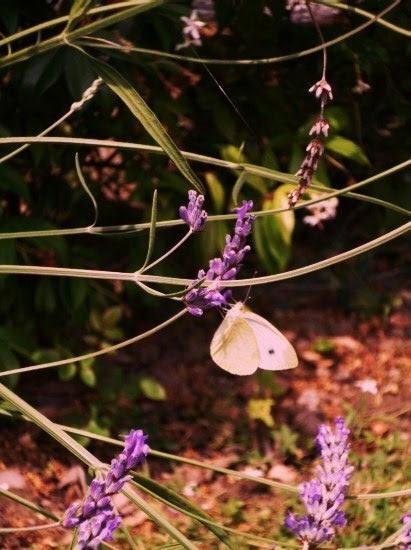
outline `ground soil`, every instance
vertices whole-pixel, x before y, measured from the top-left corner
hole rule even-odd
[[[294,300],[286,300],[287,290],[251,301],[250,306],[278,326],[294,345],[300,358],[300,366],[293,371],[285,371],[275,378],[274,391],[255,376],[240,378],[228,375],[212,364],[206,347],[218,322],[218,312],[201,321],[189,318],[148,340],[138,349],[129,349],[108,360],[112,368],[133,369],[136,364],[163,384],[167,392],[167,400],[163,402],[143,401],[139,405],[143,413],[145,429],[150,429],[152,446],[160,450],[173,448],[174,453],[289,483],[297,484],[312,465],[313,453],[306,444],[314,435],[319,424],[341,414],[350,414],[356,424],[365,423],[378,439],[395,430],[410,438],[411,420],[409,408],[411,392],[411,292],[404,290],[396,293],[395,303],[384,311],[366,316],[346,309],[316,289],[300,295],[290,288]],[[60,516],[69,503],[85,494],[86,473],[76,461],[29,423],[3,418],[1,431],[0,470],[0,485]],[[158,481],[170,483],[215,518],[239,530],[262,534],[272,510],[282,511],[284,504],[276,493],[264,487],[187,465],[149,459],[150,472]],[[42,386],[33,384],[34,377],[22,381],[17,391],[55,421],[74,404],[79,410],[86,405],[79,388],[58,383],[51,374],[41,378]],[[70,542],[70,533],[60,528],[0,535],[0,547],[5,550],[63,548]],[[168,541],[144,515],[120,499],[117,503],[132,533],[140,536],[148,549]],[[0,527],[30,527],[51,521],[6,498],[0,497]],[[273,429],[251,418],[247,412],[250,399],[273,399],[272,411]],[[285,452],[272,433],[285,424],[298,436],[293,453]],[[114,448],[91,445],[90,449],[109,460]],[[248,510],[256,513],[254,525],[242,520],[244,501]],[[171,519],[186,527],[192,523],[162,506]],[[362,391],[361,384],[370,379],[377,389],[377,394]],[[112,543],[113,548],[127,548],[126,542]],[[130,407],[129,403],[118,402],[118,407]],[[371,492],[385,487],[367,487]],[[218,548],[204,544],[200,548]]]

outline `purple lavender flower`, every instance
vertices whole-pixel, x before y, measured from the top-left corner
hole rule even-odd
[[[398,541],[398,548],[401,550],[411,550],[411,512],[406,514],[402,517],[402,521],[403,525],[402,532]]]
[[[87,496],[82,503],[74,503],[67,509],[62,525],[67,528],[79,527],[78,550],[97,548],[100,543],[105,540],[111,540],[113,533],[120,523],[121,519],[114,511],[111,497],[120,491],[126,482],[132,478],[128,472],[144,461],[149,451],[149,447],[146,443],[147,437],[141,430],[132,430],[126,437],[123,451],[112,460],[108,473],[101,479],[94,479],[91,483]]]
[[[80,525],[77,546],[78,549],[97,549],[103,541],[113,540],[113,534],[121,522],[121,518],[112,511],[101,511],[99,514],[84,522]]]
[[[349,431],[343,418],[336,418],[334,431],[328,425],[320,425],[316,441],[321,453],[322,463],[317,469],[317,477],[300,485],[300,496],[305,506],[307,514],[301,518],[290,512],[286,515],[285,524],[307,547],[318,545],[333,538],[335,534],[335,528],[345,526],[346,520],[344,512],[340,509],[344,501],[347,488],[354,468],[348,464],[349,445],[348,441]]]
[[[197,11],[193,9],[191,12],[189,17],[184,16],[180,18],[184,25],[182,31],[184,39],[184,42],[176,46],[176,50],[180,50],[189,46],[195,46],[200,47],[202,44],[201,33],[201,29],[207,24],[201,20]]]
[[[203,228],[207,219],[207,212],[202,208],[204,201],[204,195],[198,195],[195,190],[190,190],[188,193],[189,201],[187,206],[180,206],[179,211],[180,218],[188,224],[190,228],[193,232],[201,231]]]
[[[255,217],[247,213],[253,208],[253,201],[243,201],[242,206],[235,209],[237,214],[237,218],[233,235],[226,235],[226,243],[223,251],[222,258],[214,258],[209,263],[209,268],[206,273],[203,269],[198,272],[198,280],[214,281],[214,283],[206,287],[195,288],[188,291],[183,300],[187,307],[187,309],[192,315],[201,316],[204,310],[219,306],[226,305],[231,295],[230,291],[223,288],[220,284],[221,281],[235,279],[246,253],[250,250],[250,246],[246,245],[246,240],[252,229],[253,222]]]
[[[297,24],[313,24],[313,17],[319,25],[329,25],[340,22],[342,18],[340,10],[328,6],[312,3],[311,8],[312,16],[305,0],[287,0],[286,4],[286,8],[290,13],[291,22]]]
[[[333,94],[331,86],[324,77],[313,85],[309,88],[309,92],[314,94],[316,98],[322,102],[326,103],[333,100]]]
[[[215,15],[214,0],[193,0],[191,4],[192,9],[196,11],[200,20],[205,22],[209,22],[215,20]]]

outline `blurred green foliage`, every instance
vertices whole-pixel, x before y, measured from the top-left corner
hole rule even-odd
[[[306,91],[320,76],[320,53],[280,64],[219,66],[181,62],[155,55],[129,54],[93,48],[90,52],[111,64],[134,85],[181,148],[228,160],[243,160],[294,174],[303,156],[309,127],[316,113],[316,104]],[[332,129],[325,162],[321,165],[318,177],[324,183],[336,188],[359,180],[406,159],[411,143],[410,97],[411,75],[405,68],[411,52],[403,37],[377,25],[329,50],[329,78],[335,90],[335,102],[326,110]],[[126,332],[136,333],[135,323],[150,304],[153,317],[160,304],[131,285],[110,284],[73,279],[7,276],[0,277],[0,368],[13,368],[21,364],[62,358],[121,339]],[[36,144],[0,167],[0,232],[85,226],[93,220],[93,211],[75,172],[74,148]],[[80,166],[98,203],[98,222],[101,226],[148,221],[153,190],[159,189],[159,219],[175,218],[178,205],[186,200],[187,183],[166,157],[139,152],[80,148]],[[95,70],[81,53],[65,46],[1,70],[0,136],[34,136],[65,113],[96,77]],[[342,200],[338,220],[327,226],[326,236],[301,225],[301,213],[290,212],[257,220],[254,236],[257,266],[271,272],[284,269],[291,263],[304,264],[307,256],[293,253],[293,245],[324,257],[331,250],[348,247],[362,238],[385,231],[398,222],[397,216],[366,204]],[[312,26],[291,25],[282,1],[217,1],[218,32],[206,39],[198,54],[210,58],[265,58],[306,49],[319,41]],[[0,263],[133,271],[144,259],[147,234],[139,233],[126,236],[79,236],[0,240]],[[106,86],[102,86],[94,99],[57,129],[57,135],[152,143],[144,129]],[[102,38],[170,52],[181,39],[181,17],[189,8],[189,2],[172,2],[100,32]],[[0,31],[6,35],[69,12],[70,1],[53,2],[3,0],[0,12]],[[187,245],[192,248],[157,269],[158,273],[191,276],[222,246],[228,223],[209,224],[207,231]],[[232,207],[231,191],[239,175],[213,167],[191,163],[208,190],[208,212],[221,213]],[[255,199],[257,208],[268,209],[284,205],[290,186],[246,174],[240,192]],[[401,173],[375,184],[369,193],[406,206],[411,199],[409,174]],[[78,375],[86,386],[95,386],[94,363],[65,366],[58,374],[63,381]],[[358,17],[346,12],[342,23],[323,29],[328,38],[359,24]],[[159,253],[175,241],[182,228],[158,231],[156,246]],[[410,28],[411,7],[404,4],[389,16],[392,21]],[[164,399],[161,389],[140,380],[140,392],[152,399]],[[359,77],[370,85],[369,92],[355,93]],[[375,11],[383,6],[367,0],[361,7]],[[263,12],[264,5],[271,9],[272,17]],[[21,48],[33,38],[19,41]],[[187,55],[198,55],[189,48]]]

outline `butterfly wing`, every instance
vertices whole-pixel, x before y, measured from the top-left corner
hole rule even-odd
[[[243,318],[250,326],[255,336],[260,356],[259,368],[266,370],[284,370],[294,368],[298,366],[298,359],[294,348],[281,332],[264,318],[246,309],[243,314]]]
[[[210,346],[210,350],[211,356],[215,363],[223,369],[235,375],[249,375],[255,372],[260,364],[260,355],[256,337],[254,332],[249,323],[240,316],[233,316],[227,315],[215,333]]]

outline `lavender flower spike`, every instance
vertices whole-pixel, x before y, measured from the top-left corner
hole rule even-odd
[[[205,22],[200,20],[199,15],[196,10],[193,9],[191,12],[189,17],[184,16],[180,18],[184,25],[182,31],[184,39],[184,42],[176,46],[176,50],[182,49],[192,45],[199,47],[202,45],[201,30],[206,24]]]
[[[202,208],[204,201],[204,195],[198,195],[195,190],[190,190],[188,193],[189,201],[187,206],[180,206],[179,211],[180,218],[186,223],[188,224],[192,232],[202,231],[207,219],[207,212]]]
[[[402,521],[403,525],[402,532],[398,541],[398,548],[401,550],[411,550],[411,511],[402,517]]]
[[[120,491],[126,482],[132,478],[128,472],[144,461],[149,451],[149,447],[146,443],[147,437],[141,430],[132,430],[125,439],[125,445],[123,451],[112,460],[108,473],[101,479],[94,479],[91,483],[87,496],[82,503],[74,503],[67,509],[62,525],[67,528],[78,527],[80,531],[76,550],[95,549],[105,540],[111,540],[114,532],[121,521],[120,517],[115,513],[111,497]]]
[[[189,313],[196,316],[201,316],[205,310],[227,304],[232,292],[221,287],[220,281],[235,279],[246,253],[250,250],[250,246],[246,245],[246,240],[252,229],[253,221],[256,218],[248,213],[253,207],[252,201],[243,201],[242,206],[235,209],[237,214],[237,218],[234,231],[234,235],[227,235],[222,257],[210,260],[207,272],[201,269],[198,273],[198,282],[205,278],[208,281],[213,281],[213,284],[206,287],[197,288],[189,290],[183,299]]]
[[[307,548],[314,547],[324,542],[332,540],[335,534],[335,528],[345,526],[346,520],[344,512],[340,509],[344,501],[347,488],[354,468],[348,464],[349,445],[348,441],[349,431],[343,418],[336,418],[334,432],[328,425],[320,425],[316,441],[321,453],[322,463],[316,470],[317,477],[300,485],[300,495],[306,509],[307,515],[299,517],[290,512],[286,515],[285,524]]]

